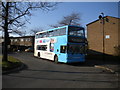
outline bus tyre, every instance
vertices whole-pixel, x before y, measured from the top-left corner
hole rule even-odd
[[[40,58],[40,52],[38,52],[38,58]]]
[[[55,55],[54,60],[55,63],[58,63],[58,57],[59,56]]]

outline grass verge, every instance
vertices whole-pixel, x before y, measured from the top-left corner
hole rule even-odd
[[[4,61],[0,62],[0,65],[2,65],[2,69],[3,71],[7,71],[18,67],[21,66],[22,63],[20,62],[21,61],[11,56],[8,56],[8,61]],[[0,56],[0,59],[2,59],[2,56]]]

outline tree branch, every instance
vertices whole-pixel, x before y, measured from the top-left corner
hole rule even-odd
[[[8,24],[12,24],[15,20],[27,14],[28,10],[32,7],[28,7],[25,12],[18,16],[8,22]]]
[[[3,2],[2,1],[2,6],[5,10],[6,8]]]

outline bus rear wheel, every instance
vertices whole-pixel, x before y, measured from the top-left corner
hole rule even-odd
[[[59,56],[55,55],[54,60],[55,63],[58,63],[58,57]]]
[[[40,58],[40,52],[38,52],[38,58]]]

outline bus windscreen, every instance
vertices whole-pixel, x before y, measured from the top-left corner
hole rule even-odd
[[[68,31],[68,35],[79,36],[84,36],[84,29],[83,28],[70,26]]]

